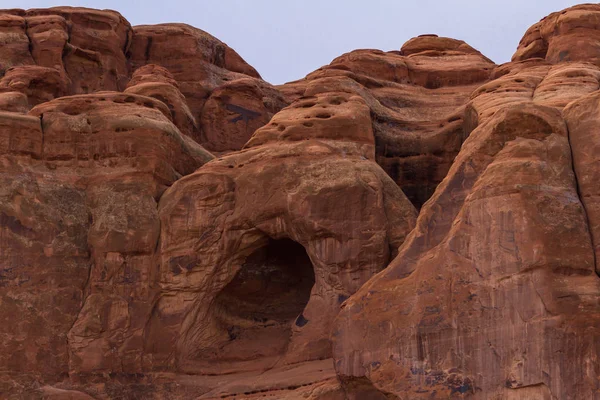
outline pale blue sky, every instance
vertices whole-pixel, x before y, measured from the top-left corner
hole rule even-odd
[[[385,50],[399,49],[405,41],[420,34],[432,33],[464,40],[497,63],[508,62],[526,29],[546,15],[578,3],[565,0],[423,0],[419,1],[391,0],[209,0],[78,0],[0,0],[1,8],[31,8],[67,5],[117,10],[134,25],[170,22],[184,22],[205,30],[231,46],[248,62],[256,68],[265,80],[277,84],[298,79],[344,53],[357,48],[375,48]]]

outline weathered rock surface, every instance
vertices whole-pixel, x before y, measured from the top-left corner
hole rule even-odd
[[[429,398],[434,390],[441,398],[464,393],[479,398],[521,396],[519,387],[531,387],[533,398],[584,398],[598,389],[597,373],[590,363],[598,356],[598,295],[600,280],[594,272],[594,259],[584,210],[577,195],[565,125],[558,112],[539,106],[524,107],[520,105],[502,109],[472,132],[448,175],[420,215],[416,228],[400,250],[400,254],[383,273],[363,287],[356,296],[348,301],[333,334],[337,373],[349,380],[365,378],[380,392],[408,398]]]
[[[169,109],[174,123],[185,136],[193,137],[198,128],[198,124],[191,112],[187,104],[185,97],[179,90],[178,84],[168,70],[162,67],[151,64],[149,64],[140,68],[133,73],[132,79],[129,83],[125,92],[137,94],[152,97],[163,102]]]
[[[27,116],[7,112],[8,117],[36,126],[37,137],[7,135],[7,152],[33,156],[46,174],[55,175],[78,188],[82,272],[81,279],[67,285],[79,295],[70,297],[71,312],[62,311],[68,324],[39,332],[59,336],[61,364],[47,375],[68,372],[75,382],[96,382],[104,373],[129,375],[165,371],[193,374],[216,374],[280,368],[299,362],[324,359],[331,366],[329,332],[340,305],[370,277],[385,267],[414,224],[417,212],[398,187],[374,161],[374,140],[369,108],[360,96],[342,92],[332,92],[301,99],[278,114],[270,124],[258,130],[244,151],[212,161],[185,179],[180,178],[211,158],[176,129],[168,106],[154,98],[128,93],[102,92],[56,99],[33,108]],[[339,384],[308,363],[309,378],[284,372],[287,387],[272,379],[261,389],[247,389],[250,394],[268,390],[288,390],[291,397],[342,398]],[[12,210],[6,225],[10,229],[24,217]],[[227,394],[239,392],[240,378],[232,382]],[[203,386],[194,390],[210,397],[211,388]],[[163,190],[178,178],[177,184],[163,195]],[[38,369],[19,360],[28,372]],[[54,389],[67,390],[80,387],[76,384]],[[82,386],[87,392],[95,394],[90,384]],[[116,391],[130,393],[127,384]],[[110,395],[107,389],[94,395]],[[42,214],[35,220],[46,221]]]
[[[280,86],[280,90],[290,99],[328,91],[341,91],[355,93],[363,97],[371,109],[373,130],[375,135],[377,162],[400,187],[418,209],[429,198],[439,183],[445,176],[465,137],[463,130],[463,111],[473,90],[486,81],[495,65],[463,41],[429,35],[412,39],[405,44],[400,51],[357,50],[338,57],[329,65],[308,75],[305,79]]]
[[[368,108],[360,96],[339,92],[303,98],[278,114],[270,124],[258,130],[245,150],[212,161],[162,194],[156,220],[156,203],[143,196],[146,187],[123,187],[117,194],[110,185],[87,190],[93,222],[88,235],[92,264],[85,303],[69,334],[70,374],[84,382],[106,373],[128,375],[145,373],[159,380],[160,371],[198,375],[228,374],[228,385],[187,381],[181,389],[166,389],[158,383],[145,382],[145,390],[166,390],[174,396],[183,396],[190,384],[203,399],[247,393],[252,398],[268,390],[277,398],[343,399],[341,388],[333,377],[329,331],[340,304],[387,264],[414,224],[417,212],[398,187],[374,161],[374,140]],[[274,376],[259,385],[250,373],[272,369]],[[34,109],[46,119],[60,99]],[[310,361],[300,373],[291,365]],[[115,390],[130,394],[128,383]],[[329,366],[330,375],[323,374],[323,365]],[[182,380],[178,375],[165,379]],[[344,200],[346,207],[337,207]]]
[[[354,50],[300,80],[273,87],[228,46],[205,32],[182,23],[132,27],[117,11],[65,7],[0,12],[0,399],[270,399],[349,400],[376,399],[600,399],[600,207],[598,199],[600,84],[598,5],[581,5],[551,15],[528,29],[511,62],[498,66],[463,41],[426,34],[412,39],[398,51]]]
[[[105,383],[94,385],[87,385],[86,392],[66,388],[71,384],[60,383],[54,386],[47,385],[30,392],[32,399],[73,399],[78,400],[123,398],[128,399],[159,399],[163,398],[176,399],[197,399],[206,400],[229,399],[252,400],[259,399],[296,400],[300,399],[317,400],[345,400],[345,394],[336,376],[331,359],[327,359],[274,368],[266,371],[258,371],[220,375],[196,375],[165,373],[155,374],[151,377],[139,378],[116,375]]]
[[[581,4],[549,15],[536,24],[529,28],[520,42],[517,51],[513,56],[512,61],[520,61],[533,58],[543,58],[552,63],[571,61],[586,61],[600,66],[600,46],[598,42],[600,35],[600,4]]]
[[[165,295],[158,302],[149,326],[153,340],[147,344],[155,362],[174,362],[185,372],[222,373],[330,357],[329,330],[341,302],[355,292],[367,279],[387,265],[397,247],[412,228],[416,214],[414,208],[399,189],[374,162],[374,142],[368,108],[361,97],[341,92],[300,99],[274,117],[271,123],[257,131],[244,150],[215,160],[177,183],[162,196],[159,209],[161,220],[161,282]]]
[[[7,49],[9,56],[7,61],[3,61],[4,69],[21,65],[35,64],[43,67],[56,69],[60,74],[70,77],[69,94],[89,93],[100,90],[122,90],[128,79],[128,68],[125,53],[131,41],[131,26],[118,12],[107,10],[94,10],[76,7],[56,7],[51,9],[11,10],[2,10],[3,17],[10,21],[14,32],[11,46]]]
[[[222,42],[201,30],[184,24],[139,25],[134,27],[132,42],[128,52],[131,67],[135,69],[148,64],[157,64],[169,70],[177,81],[198,126],[190,136],[210,150],[219,153],[225,153],[241,149],[256,129],[268,122],[272,115],[288,104],[273,87],[260,79],[260,75],[234,51]]]
[[[203,107],[201,119],[201,129],[203,136],[201,142],[206,144],[206,148],[216,153],[225,153],[241,149],[257,129],[267,124],[272,116],[288,104],[283,97],[275,88],[261,80],[250,78],[241,78],[224,84],[213,91]]]
[[[176,124],[183,133],[216,153],[225,153],[241,149],[256,129],[266,124],[275,113],[288,104],[277,90],[260,78],[259,74],[228,46],[205,32],[184,24],[168,24],[132,27],[119,13],[109,10],[96,10],[74,7],[57,7],[47,9],[15,10],[0,10],[0,94],[18,92],[27,95],[29,109],[38,104],[63,96],[102,91],[128,91],[165,100],[173,110]],[[0,101],[0,110],[10,111],[23,109]],[[149,77],[166,74],[170,77],[168,81]],[[143,81],[143,86],[132,88]]]
[[[465,113],[465,131],[468,136],[445,179],[421,211],[416,226],[399,250],[399,256],[382,272],[345,303],[332,334],[337,375],[356,396],[387,396],[391,398],[487,398],[591,399],[600,396],[599,364],[600,310],[600,279],[596,272],[593,239],[597,234],[593,181],[595,168],[594,139],[600,69],[594,64],[548,58],[517,61],[497,67],[492,73],[492,80],[473,92]]]
[[[595,260],[600,260],[600,205],[598,187],[598,167],[600,163],[597,151],[600,141],[600,136],[598,119],[600,107],[599,98],[600,93],[596,91],[569,104],[564,113],[569,131],[569,136],[573,157],[573,167],[578,179],[578,189],[587,215],[595,256]],[[596,262],[596,271],[600,276],[600,268]]]
[[[190,390],[205,397],[273,392],[279,398],[341,399],[344,395],[332,369],[329,331],[340,304],[373,275],[385,267],[414,224],[417,211],[374,160],[375,145],[369,108],[361,97],[347,92],[329,92],[300,99],[255,134],[245,150],[209,163],[185,180],[179,180],[213,157],[190,139],[197,138],[221,154],[243,147],[253,133],[289,102],[276,89],[262,81],[237,55],[206,33],[184,26],[133,29],[131,47],[125,59],[133,73],[123,93],[90,89],[94,94],[67,96],[75,90],[69,70],[49,51],[60,46],[60,33],[37,37],[51,49],[34,53],[35,63],[10,66],[2,80],[5,128],[1,139],[6,183],[17,173],[28,178],[29,191],[7,184],[3,227],[8,230],[5,276],[7,299],[20,298],[17,307],[5,300],[6,309],[0,315],[9,320],[20,314],[37,325],[8,325],[3,329],[6,358],[1,365],[19,365],[1,378],[2,390],[47,398],[136,396],[131,385],[142,385],[142,393],[165,392],[186,399]],[[231,373],[228,386],[222,380],[186,382],[179,390],[168,386],[186,375]],[[49,11],[48,30],[69,27],[72,9],[63,12]],[[138,64],[137,48],[145,40],[151,56]],[[47,257],[70,266],[57,275]],[[179,35],[190,44],[172,47],[167,41]],[[42,264],[53,274],[50,283],[43,273],[31,278]],[[198,226],[179,224],[183,212]],[[262,384],[253,376],[272,368]],[[10,11],[26,21],[32,12]],[[30,287],[43,287],[41,281],[52,289],[39,293]],[[69,197],[48,190],[65,187]],[[60,299],[56,287],[64,298],[60,307],[49,299]],[[76,21],[105,17],[93,13]],[[164,190],[178,180],[177,187],[163,195]],[[50,384],[33,390],[36,381]],[[172,53],[192,48],[194,54]],[[113,83],[97,83],[114,90]],[[198,197],[198,187],[208,195]],[[20,205],[32,203],[28,212]]]
[[[9,68],[0,80],[0,91],[5,92],[19,92],[24,94],[27,98],[28,109],[38,104],[49,101],[53,99],[67,95],[69,82],[67,77],[58,70],[53,68],[34,66],[21,66]]]
[[[0,379],[0,393],[24,390],[37,380],[53,382],[61,380],[78,365],[78,349],[82,340],[93,341],[94,335],[101,336],[104,328],[97,322],[79,337],[78,328],[103,289],[110,294],[112,302],[106,301],[107,311],[113,310],[110,324],[119,326],[118,306],[124,302],[120,296],[129,296],[140,302],[146,301],[148,288],[143,283],[143,275],[152,269],[152,255],[158,239],[159,225],[156,200],[171,183],[209,160],[211,155],[179,132],[169,119],[169,110],[160,102],[148,97],[111,92],[65,97],[37,106],[26,115],[4,112],[0,114],[0,181],[1,248],[0,299],[0,363],[3,372]],[[127,317],[127,326],[133,331],[139,314],[134,311],[131,318]],[[90,359],[102,355],[91,351],[83,358]],[[100,307],[95,312],[105,313]]]

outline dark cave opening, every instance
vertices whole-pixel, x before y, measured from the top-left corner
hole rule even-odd
[[[219,346],[217,357],[222,360],[240,360],[279,355],[284,352],[290,337],[293,323],[300,327],[310,322],[301,314],[308,302],[315,279],[312,263],[303,246],[289,239],[269,239],[266,245],[254,251],[246,260],[236,275],[215,299],[215,315],[222,329],[227,332],[228,341]]]

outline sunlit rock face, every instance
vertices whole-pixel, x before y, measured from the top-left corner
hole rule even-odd
[[[464,41],[427,34],[408,40],[398,51],[354,50],[296,81],[272,87],[230,47],[200,29],[182,24],[132,26],[116,11],[67,7],[27,10],[0,10],[0,351],[0,398],[53,399],[261,399],[357,400],[368,399],[600,399],[600,204],[598,197],[600,88],[598,5],[579,5],[548,16],[527,31],[510,63],[496,65]]]

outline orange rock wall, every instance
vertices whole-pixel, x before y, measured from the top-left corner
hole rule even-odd
[[[296,81],[271,86],[231,48],[207,33],[182,23],[132,27],[117,11],[64,7],[28,10],[0,10],[0,395],[0,399],[271,399],[348,400],[379,399],[600,399],[600,208],[598,184],[600,90],[599,5],[587,4],[551,14],[527,30],[511,62],[498,66],[463,41],[426,34],[409,40],[398,51],[354,50]]]

